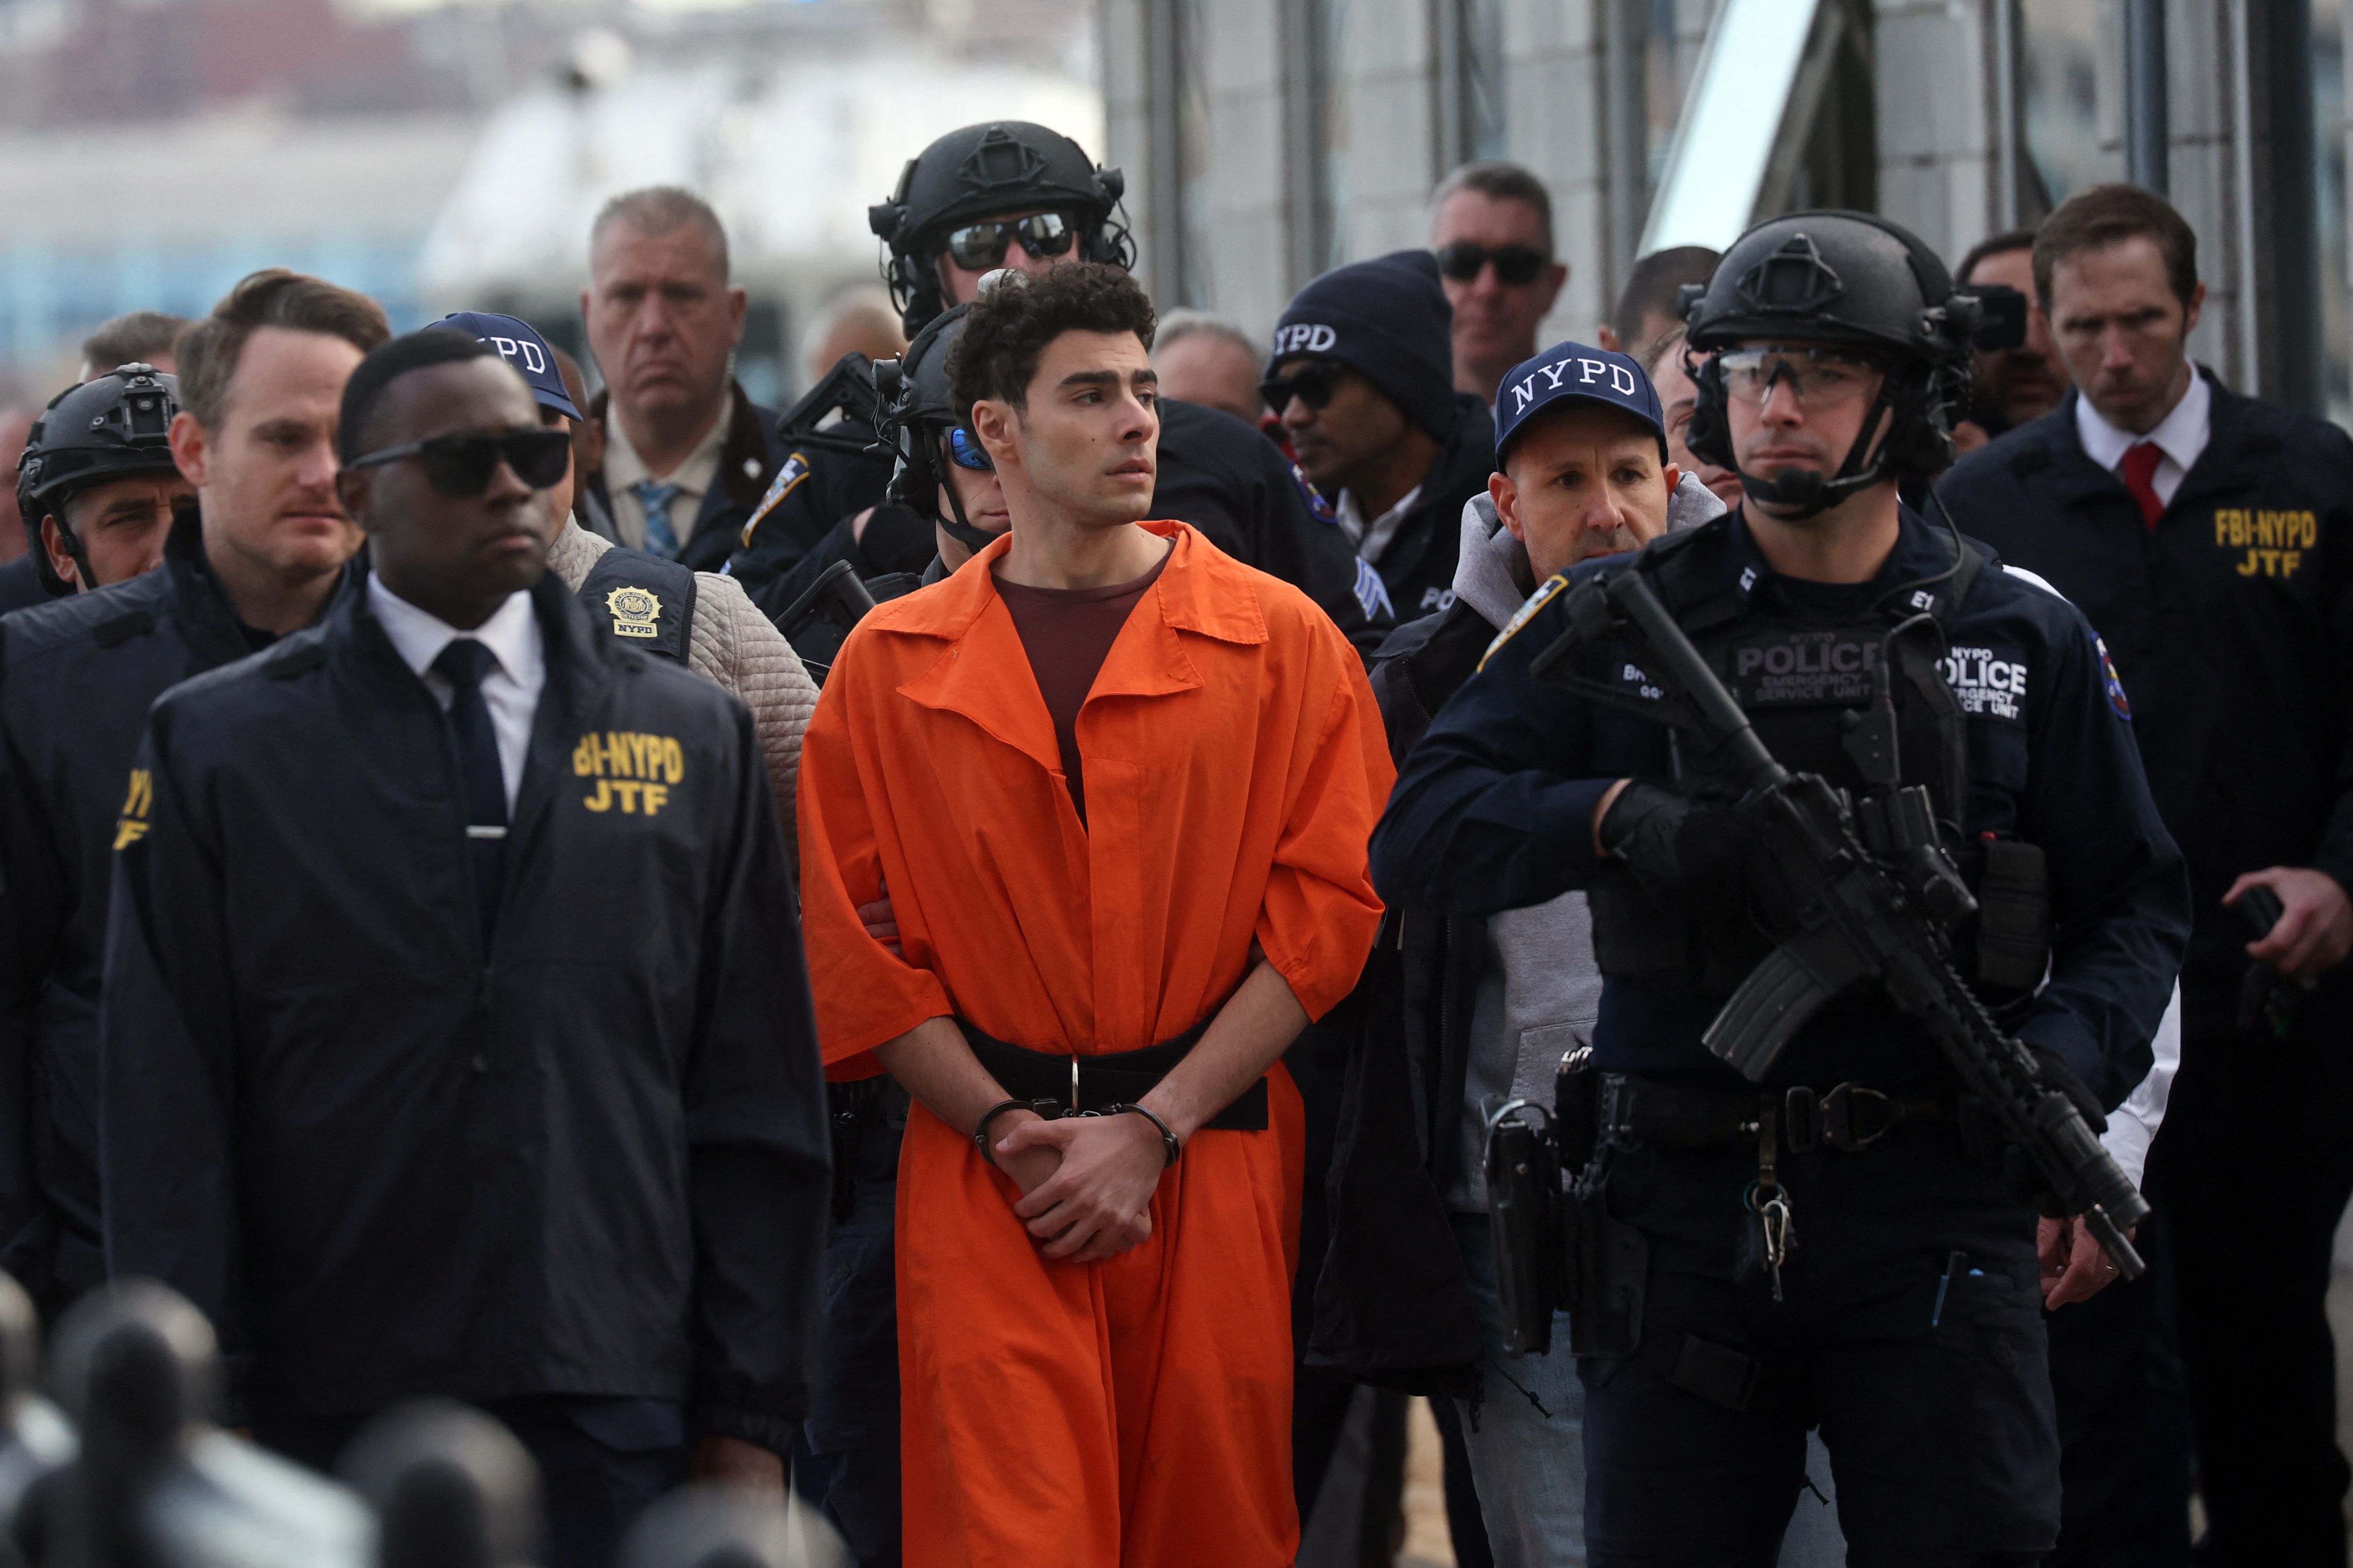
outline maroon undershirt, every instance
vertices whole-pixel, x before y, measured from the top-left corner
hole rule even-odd
[[[1096,588],[1054,589],[1018,584],[998,578],[995,584],[1013,619],[1054,728],[1069,792],[1082,824],[1086,818],[1081,758],[1074,731],[1078,714],[1127,617],[1163,571],[1171,550],[1144,575],[1125,584]]]

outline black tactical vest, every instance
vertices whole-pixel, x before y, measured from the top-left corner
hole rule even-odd
[[[1893,591],[1893,602],[1856,603],[1850,594],[1839,613],[1811,614],[1801,602],[1809,584],[1782,595],[1778,580],[1762,603],[1734,588],[1719,555],[1721,536],[1695,532],[1652,546],[1641,561],[1662,601],[1750,718],[1758,738],[1786,769],[1820,774],[1833,786],[1860,794],[1870,781],[1864,763],[1873,731],[1862,722],[1876,696],[1878,671],[1884,663],[1896,719],[1896,756],[1902,783],[1927,786],[1948,850],[1960,848],[1968,787],[1966,715],[1936,665],[1946,651],[1945,626],[1987,563],[1983,553],[1965,542],[1960,567],[1945,582]],[[1589,891],[1597,963],[1605,975],[1727,997],[1775,945],[1770,911],[1758,906],[1758,889],[1735,879],[1670,902],[1620,874],[1600,879]],[[1737,793],[1681,732],[1670,735],[1676,784],[1703,798],[1728,800]],[[1976,881],[1975,868],[1964,856],[1963,873]]]

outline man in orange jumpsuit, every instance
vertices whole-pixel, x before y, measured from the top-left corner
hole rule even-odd
[[[1076,263],[996,288],[973,309],[950,368],[955,400],[1002,481],[1011,531],[945,581],[872,611],[844,645],[805,742],[800,791],[806,936],[826,1057],[839,1074],[867,1052],[913,1093],[898,1204],[906,1561],[931,1568],[1276,1568],[1292,1561],[1299,1538],[1289,1465],[1290,1303],[1302,1160],[1299,1097],[1277,1059],[1300,1029],[1346,994],[1369,951],[1380,911],[1366,869],[1366,840],[1393,779],[1377,710],[1356,654],[1299,591],[1224,556],[1180,521],[1142,522],[1155,480],[1151,305],[1124,272]],[[888,892],[902,956],[868,932],[857,910]]]

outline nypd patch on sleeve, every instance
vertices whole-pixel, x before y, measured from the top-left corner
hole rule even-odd
[[[2119,718],[2130,722],[2132,716],[2129,702],[2123,682],[2102,639],[2094,635],[2094,640],[2100,665],[2105,689],[2110,706]]]
[[[1565,576],[1556,574],[1546,581],[1524,604],[1498,633],[1481,658],[1478,668],[1482,670],[1488,661],[1526,625],[1550,600],[1567,585]]]
[[[804,455],[795,451],[781,465],[771,483],[742,531],[741,543],[747,548],[755,531],[765,517],[809,475],[809,468]]]
[[[1293,461],[1288,465],[1292,478],[1308,509],[1320,521],[1337,526],[1336,513],[1331,502],[1319,492],[1297,463]]]

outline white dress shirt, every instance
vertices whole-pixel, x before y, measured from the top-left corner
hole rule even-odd
[[[2203,374],[2192,364],[2189,389],[2164,419],[2146,436],[2135,435],[2109,424],[2080,393],[2076,400],[2076,426],[2084,453],[2105,468],[2115,473],[2130,447],[2143,441],[2154,443],[2161,453],[2151,484],[2161,503],[2169,505],[2182,480],[2208,444],[2211,424],[2211,390]]]
[[[489,647],[496,662],[481,682],[481,690],[494,732],[510,816],[514,809],[537,705],[545,685],[545,651],[528,590],[514,592],[481,626],[470,632],[460,631],[396,595],[372,573],[367,581],[368,605],[401,658],[420,679],[446,712],[455,697],[451,685],[430,667],[451,641],[469,637]]]

